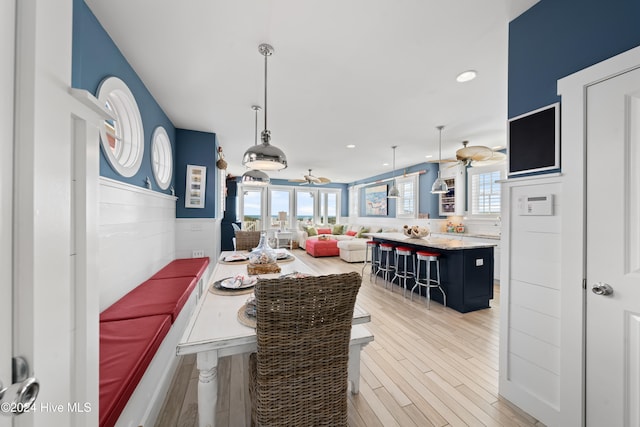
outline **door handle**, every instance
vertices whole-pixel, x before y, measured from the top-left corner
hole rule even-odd
[[[0,380],[0,414],[8,416],[17,415],[21,414],[30,410],[35,402],[39,392],[39,381],[34,377],[27,377],[29,371],[27,361],[22,357],[13,358],[14,378],[15,382],[8,387],[4,388]]]
[[[605,296],[612,295],[614,291],[612,287],[608,284],[600,282],[598,282],[592,286],[592,292],[597,295]]]

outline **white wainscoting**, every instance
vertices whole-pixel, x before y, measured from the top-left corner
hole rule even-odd
[[[562,194],[561,177],[556,176],[547,178],[537,177],[509,181],[503,184],[503,223],[502,244],[500,352],[500,394],[548,425],[558,425],[560,409],[560,370],[562,347],[560,336],[562,318],[560,308],[561,298],[561,206]],[[521,196],[536,196],[554,194],[553,216],[536,216],[520,215],[518,201]]]
[[[176,233],[175,238],[176,258],[190,258],[194,256],[194,251],[203,251],[205,256],[210,257],[212,264],[219,257],[221,244],[220,239],[220,234],[221,220],[210,218],[178,218],[176,221]]]
[[[117,181],[102,177],[99,182],[98,213],[98,277],[100,293],[100,311],[102,311],[176,257],[175,241],[176,207],[176,197],[156,192]]]

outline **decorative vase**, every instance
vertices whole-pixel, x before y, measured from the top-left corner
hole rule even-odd
[[[251,251],[248,255],[249,261],[252,264],[275,264],[277,257],[276,252],[269,246],[268,241],[266,237],[266,233],[262,232],[258,246]]]

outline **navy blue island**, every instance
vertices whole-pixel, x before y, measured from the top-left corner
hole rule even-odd
[[[425,250],[440,253],[441,284],[447,296],[447,306],[462,313],[488,308],[493,297],[494,267],[494,244],[469,242],[451,239],[430,237],[418,238],[410,238],[401,233],[369,233],[374,241],[391,243],[400,246],[408,247],[414,250]],[[437,290],[431,292],[431,300],[443,303],[441,293]],[[407,282],[409,292],[414,284],[412,280]],[[422,288],[422,296],[426,291]],[[416,288],[416,294],[420,288]]]

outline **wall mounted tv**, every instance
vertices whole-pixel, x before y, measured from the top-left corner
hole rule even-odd
[[[560,169],[560,103],[555,103],[513,118],[508,120],[508,156],[509,164],[508,175],[512,176]]]

